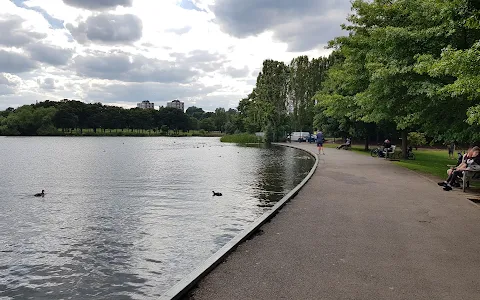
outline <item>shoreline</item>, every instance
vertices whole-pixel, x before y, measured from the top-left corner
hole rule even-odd
[[[175,300],[180,299],[193,289],[198,282],[199,282],[225,260],[231,253],[235,251],[237,247],[256,234],[263,225],[268,222],[291,200],[296,197],[298,193],[307,183],[313,176],[317,169],[319,161],[318,156],[313,152],[309,150],[296,147],[289,145],[277,143],[272,143],[275,145],[293,148],[304,151],[315,159],[315,162],[308,175],[293,189],[274,205],[271,209],[256,220],[209,258],[201,265],[185,277],[161,296],[159,300],[165,300],[170,299]]]
[[[203,135],[147,135],[149,134],[143,135],[113,135],[115,134],[109,135],[98,135],[96,134],[92,135],[84,134],[82,135],[0,135],[0,137],[4,137],[7,138],[11,137],[15,138],[16,137],[115,137],[113,138],[122,137],[167,137],[176,138],[181,137],[179,138],[188,137],[211,137],[220,138],[224,135],[214,135],[216,134],[208,135],[209,134]]]
[[[480,260],[472,259],[478,251],[478,242],[475,238],[480,232],[479,207],[468,200],[465,194],[458,192],[445,192],[437,186],[415,172],[388,162],[350,152],[326,149],[326,155],[318,158],[322,165],[295,200],[285,207],[279,215],[261,228],[262,234],[241,245],[228,259],[209,274],[188,294],[194,299],[200,300],[253,299],[390,299],[474,299],[478,294],[476,284],[479,273]],[[300,145],[314,152],[315,145]]]

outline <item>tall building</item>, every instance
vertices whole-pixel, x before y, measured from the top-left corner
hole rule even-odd
[[[141,103],[137,103],[137,107],[143,109],[154,109],[154,103],[150,103],[150,101],[146,100],[142,101]]]
[[[182,102],[178,100],[174,100],[172,101],[167,103],[167,107],[171,107],[176,108],[182,110],[183,113],[184,111],[184,102]]]

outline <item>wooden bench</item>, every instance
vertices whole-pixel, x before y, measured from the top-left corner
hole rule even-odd
[[[463,172],[463,177],[461,178],[462,184],[461,182],[463,192],[465,192],[466,188],[470,187],[470,182],[473,181],[480,181],[480,170],[468,170]]]
[[[478,170],[468,170],[463,172],[463,176],[458,178],[460,182],[463,192],[465,192],[466,188],[470,187],[470,182],[473,181],[480,181],[480,169],[476,169]],[[448,167],[453,171],[456,166],[457,168],[457,165],[447,165],[447,167]]]

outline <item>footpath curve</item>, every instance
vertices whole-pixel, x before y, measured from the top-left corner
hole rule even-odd
[[[186,299],[202,300],[231,299],[389,299],[449,299],[480,299],[480,208],[466,199],[462,192],[446,192],[424,177],[384,160],[361,155],[350,151],[326,149],[326,155],[319,158],[318,170],[293,201],[284,207],[271,222],[264,224],[260,229],[262,234],[242,244],[221,264],[205,277]],[[301,148],[315,152],[315,145],[297,144]]]
[[[236,236],[202,264],[184,278],[160,297],[160,300],[172,300],[181,299],[201,280],[218,265],[241,244],[243,243],[257,232],[258,232],[259,228],[269,221],[281,210],[283,206],[296,196],[298,193],[312,177],[318,166],[319,161],[317,155],[310,149],[304,149],[292,146],[288,144],[275,144],[282,146],[290,147],[302,150],[311,155],[315,160],[314,166],[311,169],[305,178],[293,189],[287,194],[270,209],[254,222],[246,227],[246,229]]]

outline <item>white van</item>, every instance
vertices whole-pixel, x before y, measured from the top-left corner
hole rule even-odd
[[[291,141],[302,142],[308,141],[309,137],[311,136],[309,132],[292,132],[290,138],[291,136]]]

